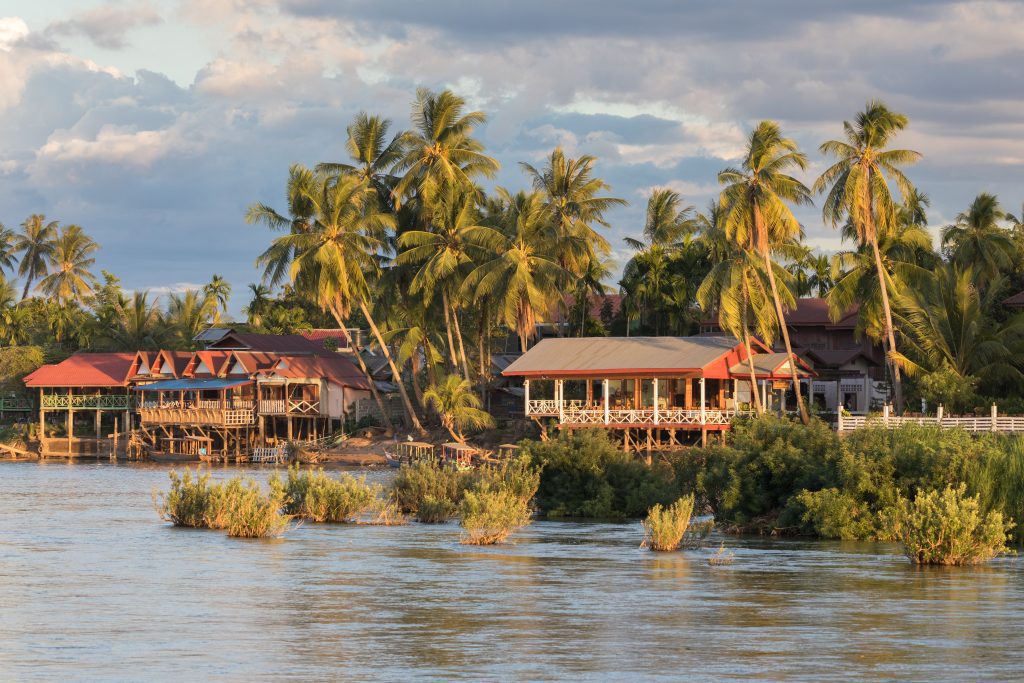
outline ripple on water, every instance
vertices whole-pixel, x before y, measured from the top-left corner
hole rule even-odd
[[[215,677],[219,679],[384,679],[745,678],[830,680],[871,679],[1008,679],[1020,676],[1024,618],[1018,608],[1024,589],[1019,561],[1010,557],[976,568],[914,569],[890,545],[717,537],[704,550],[659,554],[639,550],[640,524],[538,522],[515,536],[511,544],[487,548],[462,546],[457,524],[390,527],[303,524],[278,541],[239,541],[214,532],[170,528],[155,517],[150,492],[167,484],[166,467],[19,463],[0,463],[0,679],[134,679]],[[735,556],[732,565],[711,567],[706,560],[722,541]],[[235,475],[235,468],[219,468],[214,477]],[[265,480],[267,469],[249,472]]]

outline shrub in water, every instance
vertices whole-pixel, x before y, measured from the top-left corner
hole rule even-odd
[[[391,490],[392,498],[403,512],[417,513],[421,504],[427,499],[446,500],[456,505],[460,502],[464,491],[472,482],[473,472],[465,472],[436,461],[421,461],[416,463],[402,465],[393,482]]]
[[[894,534],[902,541],[906,555],[916,564],[964,565],[984,562],[999,554],[1011,551],[1006,547],[1007,533],[1013,524],[1005,521],[1001,512],[982,513],[977,496],[966,496],[966,487],[962,484],[955,488],[947,486],[941,493],[935,491],[919,492],[913,502],[902,501],[890,514]]]
[[[289,518],[280,513],[284,503],[280,490],[272,490],[269,495],[263,493],[259,485],[253,481],[242,480],[237,488],[237,493],[233,496],[227,513],[226,528],[229,536],[244,538],[262,538],[279,536],[287,529]]]
[[[207,519],[210,497],[209,475],[199,475],[186,468],[184,474],[180,475],[175,471],[169,472],[171,487],[167,493],[158,493],[154,491],[154,504],[160,517],[176,526],[199,528],[205,528],[209,526]]]
[[[458,511],[458,506],[448,498],[437,498],[429,495],[419,502],[416,514],[416,520],[422,523],[443,523],[448,521],[454,517]]]
[[[867,505],[857,500],[853,495],[835,488],[828,488],[813,492],[804,490],[796,497],[796,501],[805,508],[802,519],[816,535],[826,538],[836,538],[846,540],[869,538],[874,530],[874,518]]]
[[[462,540],[464,544],[479,545],[490,545],[502,542],[515,530],[527,526],[530,522],[529,502],[508,488],[485,488],[477,490],[469,490],[465,492],[459,508],[461,523],[466,532]]]
[[[376,506],[381,487],[367,484],[364,478],[357,479],[345,473],[339,480],[327,476],[322,469],[313,471],[302,471],[295,465],[289,468],[287,480],[283,483],[276,474],[270,480],[271,490],[280,492],[286,513],[316,522],[351,522]]]
[[[681,498],[671,505],[667,507],[657,504],[651,509],[643,523],[645,535],[642,546],[654,551],[671,551],[679,549],[682,544],[683,538],[689,526],[694,506],[694,498],[691,494]]]

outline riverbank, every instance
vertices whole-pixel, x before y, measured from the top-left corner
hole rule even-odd
[[[166,467],[99,463],[64,464],[49,462],[4,463],[0,479],[0,557],[6,570],[0,583],[0,658],[6,675],[16,679],[175,678],[262,679],[517,679],[590,678],[671,679],[683,670],[691,678],[842,679],[1011,679],[1017,677],[1024,634],[1024,562],[1003,557],[981,568],[915,569],[889,544],[713,535],[705,550],[661,554],[639,549],[640,522],[604,523],[539,521],[514,536],[511,544],[483,548],[460,545],[457,524],[393,527],[305,524],[274,542],[231,539],[220,533],[174,529],[154,515],[149,491],[167,486]],[[735,557],[729,566],[711,567],[706,560],[723,541]],[[264,480],[264,469],[212,467],[215,479],[243,473]],[[370,481],[382,481],[390,472],[367,471]]]

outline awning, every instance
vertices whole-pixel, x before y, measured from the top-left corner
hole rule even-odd
[[[163,381],[132,387],[138,391],[171,391],[194,390],[216,390],[234,387],[252,383],[252,379],[246,378],[201,378],[197,379],[183,379]]]

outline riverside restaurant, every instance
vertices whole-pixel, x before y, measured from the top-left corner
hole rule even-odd
[[[525,416],[542,424],[553,421],[559,429],[600,428],[612,430],[622,439],[624,449],[636,451],[678,447],[697,434],[705,444],[708,433],[728,430],[733,418],[753,411],[754,384],[765,408],[785,407],[785,392],[790,386],[792,377],[787,354],[772,352],[755,340],[752,344],[753,355],[750,363],[744,346],[729,336],[693,336],[689,337],[633,337],[551,338],[543,340],[502,371],[504,376],[523,378]],[[798,358],[797,375],[803,380],[814,373]]]

